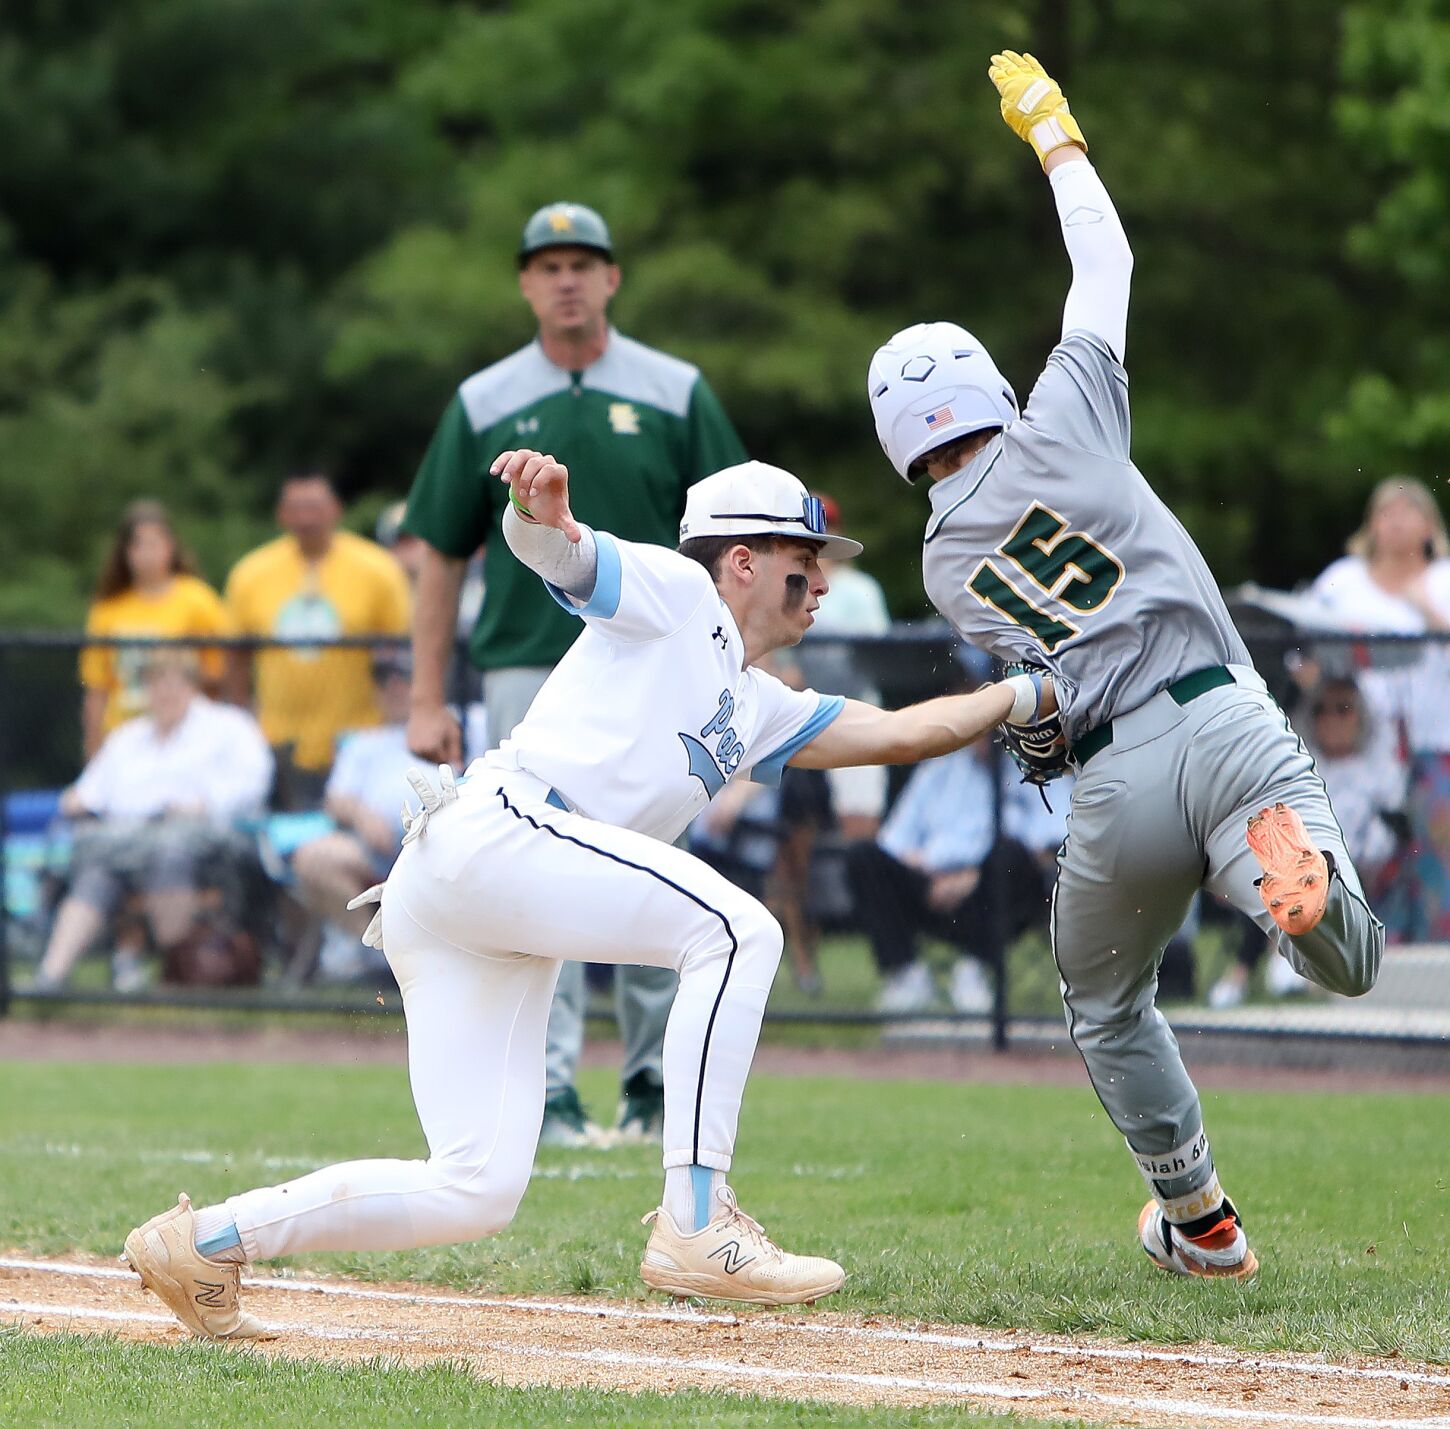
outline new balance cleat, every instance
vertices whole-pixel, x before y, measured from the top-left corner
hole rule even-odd
[[[789,1254],[773,1243],[758,1223],[740,1211],[728,1185],[718,1192],[723,1211],[701,1231],[685,1235],[662,1207],[643,1219],[653,1226],[640,1268],[643,1281],[653,1289],[679,1297],[696,1297],[770,1305],[810,1303],[841,1288],[846,1274],[840,1265],[826,1258]]]
[[[205,1338],[233,1340],[275,1338],[278,1333],[253,1316],[240,1310],[239,1302],[240,1266],[208,1259],[195,1249],[194,1231],[195,1218],[188,1195],[182,1193],[176,1207],[149,1220],[127,1236],[122,1258],[138,1273],[144,1286],[162,1300],[192,1333]]]
[[[1247,828],[1247,843],[1264,871],[1257,884],[1263,903],[1278,926],[1290,936],[1300,936],[1313,930],[1322,918],[1328,898],[1329,866],[1325,855],[1314,846],[1297,812],[1280,802],[1250,817]]]
[[[1169,1272],[1191,1277],[1247,1279],[1257,1273],[1260,1265],[1248,1243],[1231,1202],[1223,1202],[1223,1218],[1206,1232],[1189,1238],[1167,1221],[1158,1202],[1150,1198],[1139,1215],[1138,1228],[1141,1246],[1156,1265]]]

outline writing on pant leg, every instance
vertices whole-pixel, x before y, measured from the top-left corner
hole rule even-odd
[[[1147,1180],[1169,1179],[1188,1174],[1202,1165],[1208,1164],[1209,1150],[1206,1134],[1201,1128],[1192,1140],[1167,1153],[1140,1153],[1129,1147],[1141,1172]]]

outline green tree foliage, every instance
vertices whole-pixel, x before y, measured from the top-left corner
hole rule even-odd
[[[1331,414],[1325,430],[1358,463],[1371,470],[1404,469],[1443,483],[1450,455],[1450,173],[1450,12],[1441,0],[1406,0],[1387,15],[1382,5],[1357,5],[1347,14],[1343,55],[1345,84],[1337,112],[1354,160],[1375,178],[1373,206],[1350,233],[1348,249],[1364,282],[1380,296],[1362,347],[1348,373],[1343,404]]]
[[[994,48],[1031,48],[1063,79],[1133,240],[1137,261],[1129,345],[1138,461],[1200,539],[1222,578],[1285,581],[1311,574],[1333,556],[1372,480],[1397,463],[1434,476],[1450,431],[1445,385],[1444,183],[1450,46],[1436,0],[1332,6],[1321,0],[1236,0],[1208,9],[1130,0],[1008,0],[949,8],[868,0],[670,0],[522,0],[510,5],[377,0],[9,0],[0,17],[0,451],[8,520],[0,524],[0,621],[74,621],[120,505],[144,491],[172,502],[214,579],[266,526],[275,481],[289,466],[325,461],[365,510],[402,491],[456,381],[530,336],[512,261],[521,221],[539,203],[572,196],[608,214],[626,272],[615,315],[622,329],[701,363],[753,449],[840,495],[901,615],[922,611],[918,555],[924,500],[898,483],[876,449],[863,390],[868,356],[893,329],[927,316],[961,320],[987,342],[1024,399],[1054,338],[1068,275],[1049,191],[1028,151],[1002,127],[984,68]]]

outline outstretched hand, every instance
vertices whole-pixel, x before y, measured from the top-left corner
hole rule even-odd
[[[988,76],[1000,95],[1000,107],[1004,121],[1021,139],[1032,147],[1045,167],[1049,153],[1071,144],[1086,150],[1087,144],[1058,84],[1032,55],[1005,50],[992,56]]]
[[[490,472],[510,487],[511,496],[523,519],[561,530],[572,544],[580,541],[582,533],[570,510],[567,467],[552,457],[530,449],[503,452],[491,465]]]

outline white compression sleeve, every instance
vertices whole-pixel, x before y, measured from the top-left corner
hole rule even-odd
[[[1081,329],[1101,337],[1120,361],[1124,359],[1127,315],[1133,258],[1124,229],[1107,192],[1091,162],[1084,159],[1059,164],[1049,175],[1074,276],[1065,306],[1062,334]]]
[[[593,593],[597,572],[597,547],[592,529],[581,524],[581,540],[574,544],[558,529],[523,520],[511,502],[503,517],[502,530],[509,548],[518,559],[546,581],[578,600],[587,600]]]

